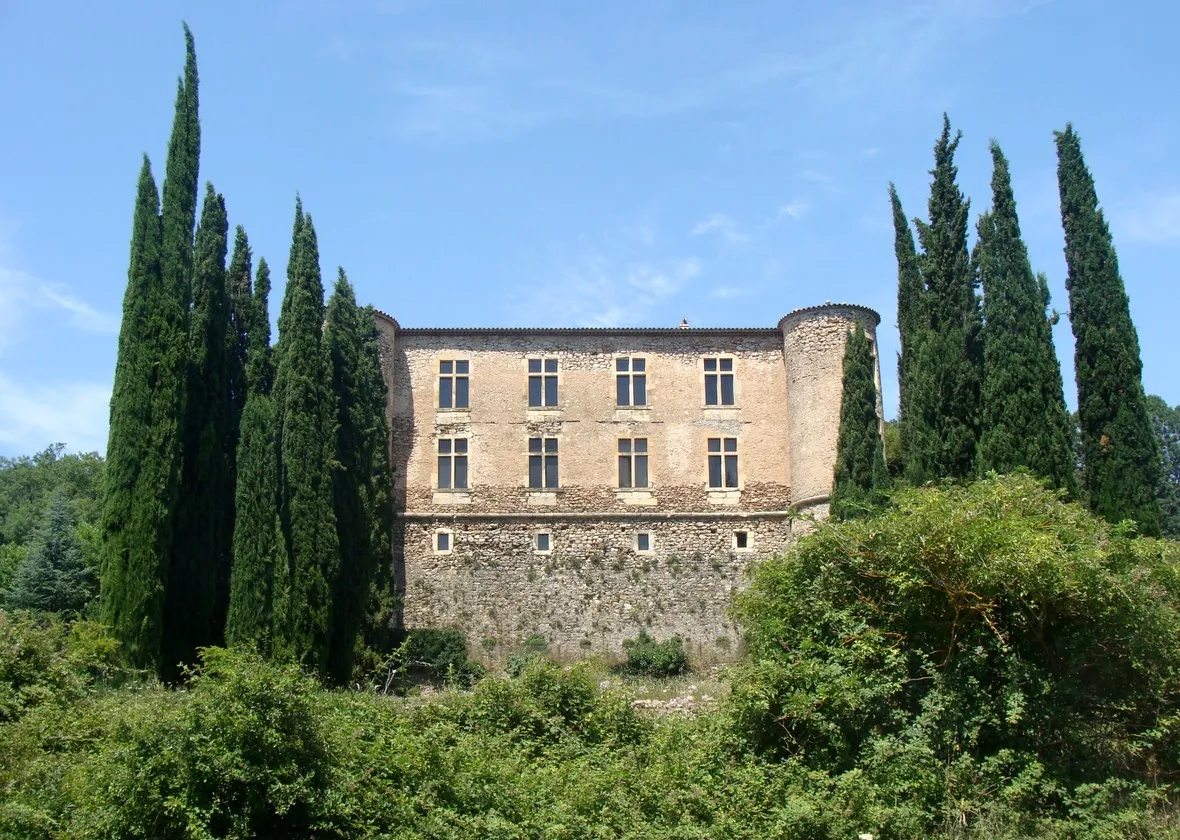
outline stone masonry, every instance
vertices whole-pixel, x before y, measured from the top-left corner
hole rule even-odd
[[[839,418],[844,342],[853,322],[860,321],[874,340],[879,315],[859,305],[835,304],[796,310],[773,328],[544,328],[406,329],[379,312],[395,475],[393,575],[404,592],[405,627],[457,627],[467,632],[473,656],[498,663],[535,632],[544,635],[554,653],[566,659],[592,652],[614,655],[642,626],[659,640],[678,633],[696,661],[724,660],[736,654],[740,635],[727,615],[733,592],[745,584],[749,563],[783,552],[814,515],[826,516]],[[647,487],[621,487],[620,440],[638,452],[636,441],[646,442]],[[633,370],[640,359],[646,383],[644,405],[618,405],[616,379],[621,365]],[[556,405],[529,406],[530,360],[556,379]],[[457,408],[447,376],[463,369],[469,399]],[[707,400],[706,376],[732,373],[732,393],[718,385]],[[530,461],[530,443],[552,447],[556,462]],[[464,449],[466,481],[446,457]]]

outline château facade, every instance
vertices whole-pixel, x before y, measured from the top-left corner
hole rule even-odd
[[[875,348],[876,311],[852,304],[828,304],[793,311],[770,328],[403,328],[390,316],[378,312],[395,470],[394,576],[403,593],[405,627],[459,627],[467,633],[473,655],[499,661],[535,632],[546,637],[554,654],[570,658],[590,652],[614,653],[642,627],[659,639],[678,633],[699,660],[730,658],[739,636],[727,613],[734,590],[743,587],[749,562],[781,553],[814,515],[826,516],[838,433],[844,345],[853,323],[862,323]]]

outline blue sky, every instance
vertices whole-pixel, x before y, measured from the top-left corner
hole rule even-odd
[[[895,181],[909,216],[924,215],[932,150],[945,109],[964,136],[957,162],[975,216],[989,204],[989,138],[997,138],[1010,158],[1021,220],[1035,267],[1049,274],[1055,307],[1067,310],[1052,131],[1074,121],[1112,228],[1143,351],[1145,386],[1172,404],[1180,402],[1174,335],[1176,266],[1180,260],[1180,114],[1174,106],[1180,70],[1173,38],[1180,25],[1178,4],[1089,0],[959,0],[955,2],[446,2],[100,2],[0,2],[0,455],[30,453],[59,440],[78,450],[103,450],[136,178],[143,151],[161,179],[176,83],[183,61],[182,18],[195,32],[201,78],[202,175],[225,194],[232,223],[246,226],[256,256],[266,255],[279,282],[270,305],[278,312],[296,190],[315,219],[326,278],[343,264],[362,299],[388,311],[404,325],[676,325],[772,325],[788,310],[829,300],[859,302],[880,310],[886,413],[896,413],[896,282],[887,183]],[[1065,318],[1055,330],[1070,404],[1075,404],[1071,334]]]

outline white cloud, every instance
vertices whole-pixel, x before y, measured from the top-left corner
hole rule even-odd
[[[0,351],[19,342],[26,327],[34,318],[66,316],[70,328],[101,335],[113,335],[118,333],[119,320],[117,316],[99,311],[70,292],[69,288],[63,284],[47,283],[22,272],[0,267]]]
[[[0,446],[15,454],[39,451],[51,443],[65,442],[71,451],[105,451],[109,413],[110,387],[91,382],[66,381],[28,386],[15,381],[0,370]]]
[[[1180,191],[1169,194],[1157,194],[1145,197],[1136,202],[1133,208],[1128,210],[1122,214],[1122,225],[1132,238],[1156,244],[1164,244],[1180,239]]]
[[[789,203],[781,205],[778,209],[779,217],[786,216],[796,220],[800,219],[808,211],[809,205],[804,201],[800,200],[796,200]]]
[[[710,297],[721,299],[728,299],[742,296],[747,293],[745,289],[729,285],[721,285],[710,291]]]
[[[734,220],[725,214],[714,213],[694,226],[691,232],[692,236],[701,236],[709,234],[716,234],[729,244],[741,244],[749,241],[749,236],[740,230]]]

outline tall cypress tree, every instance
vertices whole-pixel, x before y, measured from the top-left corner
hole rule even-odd
[[[1075,336],[1075,369],[1083,462],[1083,489],[1091,509],[1111,522],[1134,519],[1143,534],[1159,534],[1161,517],[1156,495],[1159,482],[1160,453],[1150,422],[1142,383],[1140,349],[1109,228],[1098,205],[1093,179],[1084,161],[1078,136],[1068,123],[1064,132],[1055,132],[1058,160],[1058,175],[1072,328]]]
[[[178,452],[175,427],[153,424],[153,413],[171,402],[169,357],[174,323],[184,315],[164,291],[161,277],[159,199],[146,155],[140,172],[134,216],[129,267],[110,410],[102,522],[105,550],[101,579],[102,615],[134,667],[153,667],[159,654],[161,620],[171,538],[172,508],[169,503],[176,486]]]
[[[270,368],[269,269],[265,259],[260,259],[252,297],[248,307],[241,303],[241,311],[248,312],[245,374],[247,385],[246,403],[241,418],[237,463],[232,577],[226,632],[227,644],[253,646],[267,654],[271,652],[281,625],[276,626],[275,585],[286,580],[280,572],[281,538],[278,514],[276,429],[271,388],[273,374]]]
[[[236,226],[234,246],[228,270],[226,283],[229,297],[229,323],[226,336],[227,350],[227,381],[229,393],[230,416],[228,428],[227,452],[236,453],[241,416],[247,397],[247,381],[246,370],[249,348],[249,333],[251,328],[252,312],[255,305],[252,286],[252,260],[247,236],[243,226]]]
[[[877,410],[877,395],[872,350],[862,326],[858,323],[848,336],[844,355],[841,409],[831,505],[832,516],[846,519],[871,509],[877,493],[885,488],[887,479],[879,417]]]
[[[316,237],[312,220],[298,205],[292,254],[294,260],[282,305],[274,389],[279,461],[279,508],[287,582],[276,586],[275,606],[283,621],[281,651],[326,675],[331,624],[332,589],[339,563],[330,461],[334,454],[335,433],[330,364],[323,348],[321,330],[324,318],[323,290]]]
[[[1062,391],[1060,368],[1053,346],[1050,321],[1046,314],[1048,288],[1034,276],[1020,230],[1008,164],[998,144],[993,141],[992,210],[979,218],[974,263],[983,291],[983,331],[984,361],[981,395],[982,420],[977,458],[980,471],[1009,472],[1021,466],[1049,479],[1055,487],[1076,491],[1076,479],[1069,442],[1069,422]]]
[[[912,232],[903,210],[895,187],[891,182],[889,189],[892,208],[895,237],[895,256],[898,267],[898,321],[901,349],[898,359],[900,448],[901,452],[890,452],[888,457],[905,462],[909,433],[906,419],[911,411],[910,404],[913,398],[908,372],[908,368],[914,357],[914,344],[916,333],[921,327],[921,312],[923,288],[918,258]]]
[[[949,119],[944,115],[943,132],[935,147],[935,164],[929,202],[929,222],[916,221],[923,254],[920,263],[923,289],[920,319],[912,340],[913,364],[907,364],[908,399],[906,421],[909,432],[907,478],[916,483],[946,477],[967,477],[974,472],[978,433],[980,374],[982,355],[979,337],[981,326],[980,306],[967,246],[969,204],[957,186],[954,156],[962,133],[951,139]]]
[[[332,367],[332,384],[337,409],[334,484],[334,497],[341,562],[334,589],[329,676],[341,684],[351,676],[357,639],[364,620],[373,579],[388,546],[388,534],[390,501],[384,477],[390,473],[387,458],[386,389],[381,372],[373,315],[357,306],[353,290],[342,268],[328,306],[324,337]]]
[[[226,336],[229,328],[229,299],[226,287],[227,220],[224,199],[207,183],[200,225],[197,231],[190,332],[187,408],[185,414],[181,481],[173,559],[167,591],[163,653],[165,674],[178,663],[194,663],[197,647],[221,642],[229,584],[229,561],[233,524],[233,490],[231,460],[226,450],[231,412]]]

